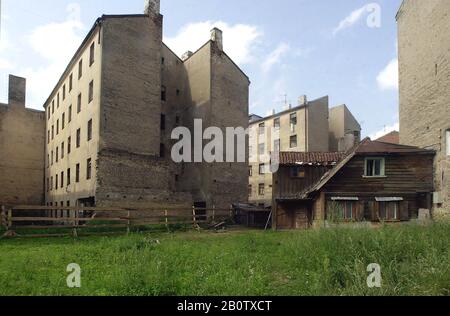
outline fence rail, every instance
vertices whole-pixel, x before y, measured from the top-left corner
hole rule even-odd
[[[161,229],[170,231],[172,225],[188,225],[199,229],[201,224],[215,229],[227,221],[233,219],[233,209],[207,208],[182,208],[178,207],[140,208],[93,207],[37,206],[17,206],[8,208],[1,206],[0,226],[5,228],[6,232],[4,236],[9,237],[19,236],[24,237],[47,237],[67,235],[78,236],[80,232],[90,235],[97,233],[88,231],[101,228],[106,230],[102,233],[113,233],[112,229],[124,228],[128,234],[134,228],[138,227],[157,226]],[[66,229],[70,231],[64,234],[58,233],[19,235],[18,231],[44,230]]]

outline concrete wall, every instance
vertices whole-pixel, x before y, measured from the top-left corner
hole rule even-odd
[[[44,200],[44,159],[45,137],[45,113],[25,108],[25,79],[12,76],[9,77],[9,99],[8,104],[0,104],[0,205],[40,205]]]
[[[434,212],[437,217],[450,214],[450,157],[446,155],[445,131],[450,129],[450,21],[450,1],[444,0],[431,0],[427,1],[415,0],[406,0],[403,4],[397,17],[398,24],[400,83],[400,142],[403,144],[429,148],[437,151],[435,162],[435,190],[441,193],[444,204],[435,206]]]

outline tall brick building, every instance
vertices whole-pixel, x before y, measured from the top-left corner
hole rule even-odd
[[[450,39],[450,0],[404,0],[397,15],[400,82],[400,143],[408,145],[412,145],[437,151],[435,162],[435,179],[434,212],[435,216],[446,215],[450,214]]]
[[[148,206],[167,205],[186,206],[190,205],[228,207],[232,202],[247,201],[247,163],[215,164],[174,163],[171,158],[171,147],[176,142],[171,140],[171,131],[178,126],[186,126],[193,132],[193,119],[202,119],[204,129],[210,126],[217,126],[225,131],[226,127],[248,127],[248,105],[249,79],[223,51],[222,32],[216,28],[211,31],[211,39],[195,53],[188,52],[181,60],[162,41],[163,16],[159,13],[159,0],[149,0],[144,14],[128,15],[104,15],[97,20],[64,72],[45,104],[46,114],[46,157],[45,180],[46,201],[47,205]]]

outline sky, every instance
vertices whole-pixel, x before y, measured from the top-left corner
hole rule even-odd
[[[161,0],[161,12],[164,16],[164,42],[180,56],[187,50],[195,51],[210,38],[209,31],[214,27],[218,27],[224,31],[224,49],[251,79],[250,96],[250,112],[264,117],[274,110],[278,112],[290,105],[295,106],[300,95],[307,95],[310,101],[328,94],[331,107],[346,104],[363,127],[363,136],[376,138],[398,128],[398,71],[396,14],[402,0],[381,0],[372,2],[357,0]],[[7,103],[8,74],[13,74],[27,78],[27,107],[40,109],[83,39],[97,18],[103,14],[118,14],[143,13],[144,0],[1,0],[0,38],[0,102]]]

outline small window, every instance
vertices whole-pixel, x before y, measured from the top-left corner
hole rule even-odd
[[[66,86],[64,83],[63,88],[63,100],[65,100],[66,96]]]
[[[70,105],[68,111],[68,122],[70,123],[72,119],[72,105]]]
[[[160,128],[161,130],[165,130],[166,128],[166,116],[163,114],[161,114],[160,123]]]
[[[47,111],[47,115],[48,121],[50,119],[51,115],[50,109],[48,106],[46,110]]]
[[[59,108],[60,104],[60,94],[58,91],[57,98],[57,108]]]
[[[290,139],[290,148],[296,148],[298,147],[297,136],[298,135],[293,135],[295,136],[291,136]]]
[[[259,175],[264,175],[266,173],[265,170],[265,164],[260,164],[259,167]]]
[[[293,178],[305,178],[305,169],[302,167],[294,167],[290,169],[291,177]]]
[[[56,159],[56,163],[58,163],[59,159],[59,147],[56,147],[56,153],[55,157]]]
[[[366,158],[365,163],[365,177],[384,177],[385,175],[385,159],[383,158]]]
[[[89,85],[89,98],[88,103],[92,102],[93,101],[94,89],[94,83],[92,80]]]
[[[46,191],[49,192],[50,190],[50,185],[49,178],[47,178],[46,181]]]
[[[165,63],[165,59],[163,56],[161,59],[161,64],[164,65]]]
[[[64,159],[65,151],[65,145],[63,141],[61,144],[61,159]]]
[[[61,182],[60,180],[61,184],[61,188],[65,187],[64,186],[64,172],[61,172]]]
[[[80,181],[80,164],[76,164],[76,183],[79,183]]]
[[[63,131],[65,128],[65,113],[62,114],[61,124],[62,126],[61,127]]]
[[[50,191],[54,190],[53,189],[53,175],[50,179]]]
[[[54,161],[54,153],[52,149],[51,154],[51,165],[53,165]]]
[[[55,190],[58,190],[58,174],[56,174],[55,177]]]
[[[265,184],[259,184],[258,193],[260,196],[266,195],[265,194]]]
[[[78,79],[80,79],[82,77],[83,73],[83,62],[82,58],[79,62],[78,69]]]
[[[251,166],[249,166],[249,175],[250,177],[253,176],[253,167]]]
[[[60,134],[59,133],[59,119],[57,120],[56,129],[56,135]]]
[[[92,120],[93,119],[89,120],[87,128],[87,141],[93,140],[92,139]]]
[[[274,118],[274,126],[275,130],[279,130],[281,125],[280,122],[280,118],[276,118],[275,120]]]
[[[47,142],[49,145],[50,141],[50,130],[48,130],[48,135],[47,136],[48,140]]]
[[[167,97],[166,93],[167,94],[166,88],[167,87],[163,86],[161,88],[161,99],[162,101],[166,101]]]
[[[71,183],[71,169],[69,169],[71,168],[67,169],[67,185],[70,185]]]
[[[90,66],[92,66],[95,60],[95,43],[92,43],[91,47],[90,45]]]
[[[391,221],[398,220],[399,210],[399,202],[379,202],[379,219],[383,221]]]
[[[70,154],[71,152],[71,137],[68,137],[67,148],[67,153]]]
[[[337,202],[334,202],[335,207],[334,208],[337,213],[336,215],[341,219],[346,220],[350,220],[354,219],[354,215],[356,214],[356,203],[352,201],[341,201]]]
[[[281,149],[281,146],[280,139],[278,139],[274,141],[274,152],[279,153]]]
[[[89,180],[91,179],[92,173],[91,175],[92,169],[92,159],[90,158],[88,159],[87,160],[86,175],[86,179]]]
[[[80,147],[81,133],[81,129],[78,129],[76,133],[76,148],[79,148]]]
[[[290,116],[290,122],[291,132],[295,132],[295,131],[297,124],[297,113],[292,113]]]
[[[52,104],[52,114],[54,114],[54,105],[55,103],[53,99]]]
[[[77,103],[77,113],[80,113],[81,111],[82,96],[81,92],[78,96]]]
[[[54,138],[54,125],[52,125],[51,132],[51,137],[53,141]]]
[[[69,79],[69,92],[71,92],[73,88],[73,74],[70,74]]]
[[[449,156],[450,156],[450,129],[446,131],[446,155]]]
[[[265,123],[261,123],[260,125],[259,123],[259,129],[258,127],[259,135],[264,135],[265,133]]]

